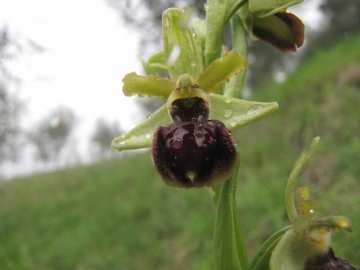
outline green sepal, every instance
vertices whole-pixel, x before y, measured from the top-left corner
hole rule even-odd
[[[165,104],[150,116],[150,117],[127,133],[120,136],[114,139],[111,144],[111,147],[120,151],[125,150],[137,149],[150,147],[154,132],[157,127],[167,124],[171,123],[171,120],[169,116],[166,104]]]
[[[291,228],[291,226],[287,226],[272,234],[260,248],[254,257],[250,264],[248,269],[246,270],[267,270],[271,269],[269,264],[273,249],[275,248],[277,244],[285,233]]]
[[[166,64],[167,64],[170,77],[173,81],[177,81],[178,77],[183,74],[188,74],[196,79],[203,70],[202,62],[199,54],[197,45],[194,39],[192,30],[187,28],[182,28],[180,25],[181,18],[183,11],[177,8],[170,8],[163,12],[162,19],[162,26],[163,32],[162,32],[164,52]]]
[[[175,82],[159,77],[152,75],[146,76],[142,76],[138,75],[134,72],[127,74],[123,79],[123,92],[125,96],[139,95],[140,96],[146,96],[146,95],[150,97],[157,96],[167,99],[171,92],[175,87]]]
[[[224,55],[222,58],[217,59],[210,64],[205,71],[200,74],[197,81],[197,84],[204,89],[207,93],[214,92],[219,86],[222,83],[228,82],[232,76],[241,72],[247,67],[248,63],[246,59],[238,54],[234,49]]]
[[[230,130],[234,130],[242,127],[249,124],[257,121],[272,113],[278,109],[278,104],[275,102],[268,102],[270,103],[249,101],[229,97],[225,97],[221,95],[210,93],[210,119],[214,119],[219,120],[224,123],[226,127]]]
[[[259,120],[277,110],[278,106],[277,102],[268,103],[248,101],[223,96],[209,93],[211,110],[210,111],[210,119],[218,120],[224,123],[229,130],[234,130]],[[120,151],[133,149],[146,148],[151,146],[151,142],[154,132],[157,127],[171,123],[166,104],[165,104],[147,119],[142,123],[127,133],[114,139],[111,145],[114,148]]]
[[[265,17],[287,9],[289,7],[300,3],[304,1],[302,0],[249,0],[249,11],[256,14],[257,16],[261,17]]]

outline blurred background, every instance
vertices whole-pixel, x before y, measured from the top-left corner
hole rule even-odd
[[[166,187],[152,168],[149,151],[119,153],[109,147],[111,140],[134,127],[160,106],[160,100],[123,96],[121,91],[124,74],[134,71],[144,75],[140,62],[161,48],[161,12],[167,8],[193,6],[200,18],[205,18],[204,1],[79,0],[75,1],[13,0],[2,3],[0,11],[0,179],[0,262],[0,269],[212,269],[212,236],[214,208],[207,190],[181,190]],[[360,165],[360,0],[311,0],[291,8],[306,24],[306,44],[296,53],[283,54],[265,43],[249,40],[249,65],[243,98],[260,101],[279,101],[280,108],[274,115],[234,133],[242,156],[238,193],[238,205],[251,257],[270,234],[288,224],[282,195],[290,169],[304,147],[318,134],[321,138],[320,147],[303,174],[302,185],[312,187],[312,196],[320,205],[317,215],[344,214],[352,219],[355,229],[353,233],[335,232],[333,244],[334,251],[360,268],[360,234],[359,185]],[[224,43],[230,47],[230,35],[225,28]]]

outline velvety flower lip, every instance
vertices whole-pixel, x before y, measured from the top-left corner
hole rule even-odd
[[[168,98],[168,109],[173,122],[172,124],[160,126],[155,130],[152,145],[152,158],[154,166],[161,176],[162,180],[169,186],[188,188],[211,186],[222,182],[228,179],[232,174],[236,167],[238,159],[235,144],[230,132],[223,123],[217,120],[209,120],[210,107],[208,95],[198,86],[195,84],[193,79],[187,75],[182,75],[179,79],[176,87]]]
[[[238,160],[235,144],[231,134],[221,122],[216,120],[210,121],[197,121],[183,122],[179,121],[165,126],[161,126],[155,131],[152,149],[152,159],[155,167],[161,176],[162,180],[169,186],[186,188],[211,186],[226,181],[232,174],[237,166]]]
[[[259,39],[265,41],[269,43],[283,52],[295,51],[304,44],[304,33],[305,27],[302,21],[298,17],[291,13],[283,12],[279,12],[270,16],[261,18],[254,16],[253,21],[252,34]]]

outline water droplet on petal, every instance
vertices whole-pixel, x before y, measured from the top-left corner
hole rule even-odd
[[[225,101],[226,103],[230,103],[231,101],[231,99],[230,98],[226,98]]]
[[[149,133],[145,135],[145,137],[146,139],[150,139],[151,137],[151,133],[150,135]]]
[[[232,114],[232,110],[231,109],[227,109],[224,114],[225,119],[226,118],[229,118]]]
[[[126,142],[127,141],[123,141],[118,144],[123,145],[126,143]]]
[[[247,115],[251,115],[256,113],[262,109],[263,109],[263,106],[259,105],[255,105],[253,106],[252,106],[248,109],[247,114]]]
[[[236,121],[231,121],[230,124],[230,126],[235,127],[237,123]]]
[[[124,133],[123,135],[120,136],[121,139],[124,139],[125,137]]]

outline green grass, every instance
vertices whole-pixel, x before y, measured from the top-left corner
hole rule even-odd
[[[128,154],[119,159],[90,166],[82,166],[52,173],[38,174],[9,181],[0,181],[0,269],[22,269],[26,270],[73,269],[79,270],[102,269],[213,269],[212,241],[215,212],[208,189],[179,189],[165,186],[153,169],[149,152],[132,155]],[[280,107],[278,112],[264,120],[242,129],[234,134],[241,152],[242,161],[237,193],[240,218],[251,258],[260,246],[273,232],[289,224],[286,214],[283,195],[288,174],[303,148],[317,135],[321,136],[320,146],[303,173],[300,186],[311,186],[311,197],[320,203],[316,216],[337,214],[348,216],[353,222],[354,232],[335,231],[332,244],[336,253],[347,259],[355,266],[360,267],[360,209],[359,183],[360,123],[360,103],[359,78],[350,83],[339,85],[341,75],[355,65],[360,65],[360,37],[343,43],[331,50],[322,52],[302,66],[283,83],[270,82],[267,86],[257,90],[252,99],[262,101],[279,101]]]

